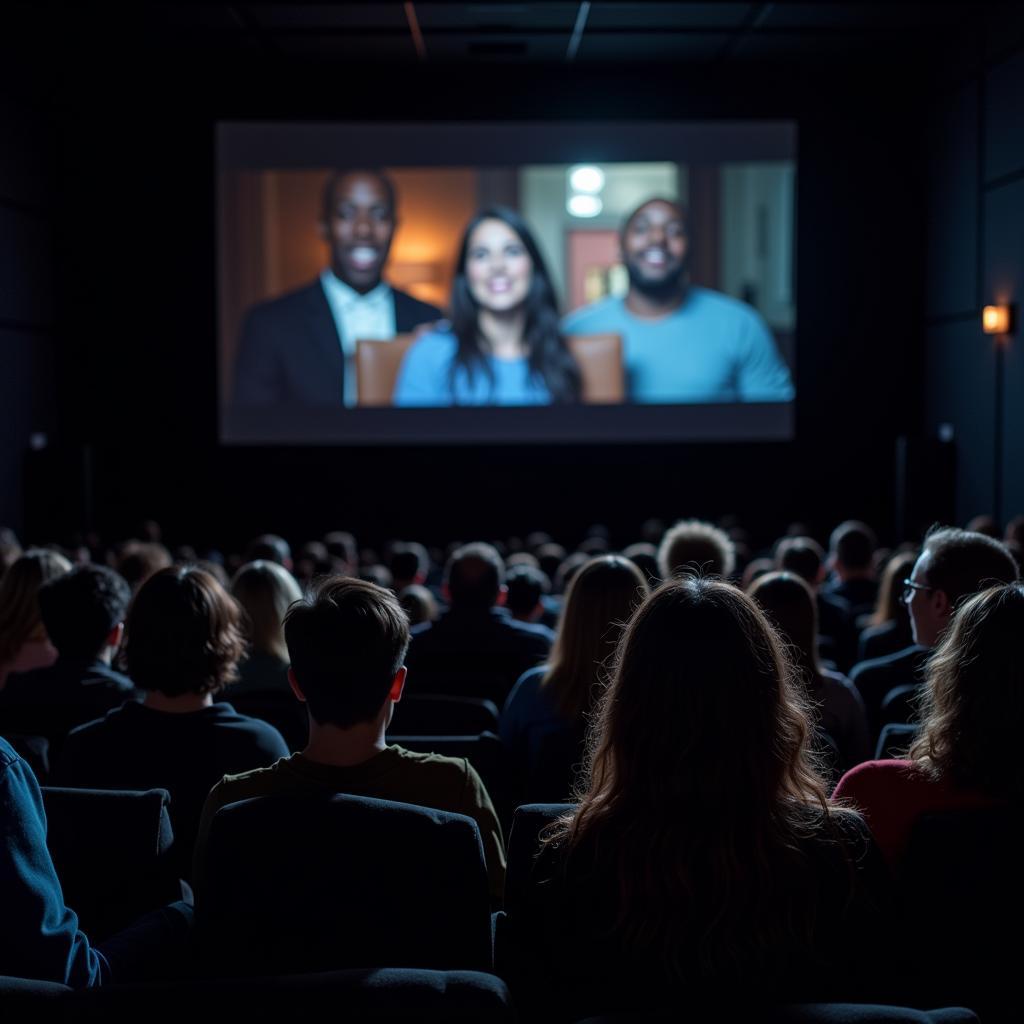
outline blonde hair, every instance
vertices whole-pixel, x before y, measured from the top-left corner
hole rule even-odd
[[[301,589],[292,575],[279,564],[266,560],[256,560],[240,567],[231,584],[231,593],[245,611],[248,636],[254,651],[272,656],[283,662],[289,661],[283,628],[284,617],[291,605],[302,599]]]
[[[59,553],[45,549],[30,549],[13,563],[0,581],[0,666],[12,661],[26,641],[45,638],[45,630],[42,624],[38,601],[38,591],[43,584],[70,571],[72,566],[69,560]]]

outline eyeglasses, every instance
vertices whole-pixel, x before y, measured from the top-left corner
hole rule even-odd
[[[935,588],[920,584],[908,578],[903,580],[903,590],[901,594],[901,600],[903,604],[908,604],[912,601],[915,591],[923,591],[930,592],[935,590]]]

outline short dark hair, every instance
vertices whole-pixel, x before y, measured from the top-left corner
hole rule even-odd
[[[505,568],[504,563],[496,548],[489,544],[476,542],[459,547],[449,558],[445,572],[445,580],[452,605],[464,608],[491,608],[496,602],[505,578]]]
[[[284,538],[273,534],[264,534],[251,541],[246,550],[245,561],[250,562],[261,560],[273,561],[286,567],[293,557],[290,546]]]
[[[825,559],[824,551],[816,541],[808,537],[787,537],[780,542],[776,551],[775,562],[777,569],[795,574],[812,586],[817,584],[820,571]]]
[[[703,574],[720,577],[730,577],[735,570],[735,545],[724,531],[707,522],[692,519],[679,522],[667,531],[658,550],[658,560],[662,578],[667,580],[673,576]]]
[[[999,541],[980,533],[951,527],[931,527],[925,538],[921,554],[929,554],[926,575],[928,585],[944,592],[954,607],[965,597],[991,586],[1016,582],[1019,576],[1016,563],[1007,547]]]
[[[173,697],[191,693],[201,694],[217,692],[237,678],[237,663],[246,651],[241,607],[211,574],[195,566],[180,566],[162,570],[151,577],[137,593],[128,615],[124,659],[129,674],[139,688]]]
[[[394,184],[385,172],[379,168],[336,168],[330,172],[325,182],[322,197],[322,215],[324,220],[329,222],[334,212],[334,191],[339,181],[345,177],[356,174],[363,174],[375,177],[380,181],[386,193],[392,217],[396,216],[396,196]]]
[[[835,528],[830,537],[830,550],[838,563],[851,570],[861,570],[870,568],[877,543],[875,532],[864,522],[848,519]]]
[[[506,577],[507,595],[505,605],[514,614],[528,614],[534,610],[544,594],[550,592],[550,580],[539,568],[526,564],[517,564],[509,569]]]
[[[389,562],[389,566],[394,580],[412,580],[419,574],[426,575],[430,567],[429,555],[423,545],[415,542],[402,542],[394,545]]]
[[[119,574],[104,566],[84,565],[43,584],[38,593],[41,618],[49,638],[64,659],[91,659],[100,653],[110,632],[124,620],[131,598],[131,588]]]
[[[293,672],[304,695],[312,718],[320,725],[331,724],[344,728],[374,719],[385,702],[393,680],[404,661],[410,638],[407,616],[393,593],[372,583],[344,576],[330,576],[316,582],[301,602],[294,604],[285,617],[284,630]]]

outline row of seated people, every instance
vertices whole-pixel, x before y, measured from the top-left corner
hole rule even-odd
[[[241,639],[238,633],[241,622],[238,612],[218,589],[216,583],[203,572],[186,569],[172,569],[160,574],[139,592],[129,617],[129,641],[126,649],[129,671],[136,682],[160,680],[161,686],[146,689],[154,698],[147,697],[147,710],[164,716],[162,721],[170,728],[170,722],[201,722],[204,714],[188,715],[218,708],[211,703],[209,692],[223,681],[223,674],[228,675],[240,652]],[[375,772],[343,770],[354,768],[366,769],[371,760],[380,768],[388,759],[380,760],[380,756],[394,750],[385,747],[382,727],[374,738],[373,755],[366,750],[354,760],[350,751],[339,763],[329,744],[317,746],[315,733],[318,722],[313,714],[309,742],[305,754],[291,759],[292,767],[308,767],[308,762],[328,770],[317,773],[289,772],[283,762],[266,774],[266,780],[279,779],[269,784],[272,793],[279,784],[285,792],[294,792],[308,786],[318,791],[359,792],[359,785],[369,785],[369,791],[378,796],[389,796],[379,791],[380,780]],[[105,730],[109,720],[81,731],[87,736],[92,731],[96,739],[96,751],[112,772],[123,771],[126,764],[143,764],[148,756],[169,765],[180,757],[181,749],[192,750],[203,742],[194,736],[190,743],[188,733],[176,732],[176,742],[165,742],[163,754],[158,754],[159,741],[146,742],[146,735],[151,727],[145,724],[160,719],[148,718],[125,719],[130,706],[126,706],[110,718],[129,723],[121,732]],[[979,540],[973,535],[962,537],[954,531],[941,531],[928,539],[925,553],[914,572],[916,579],[911,581],[911,596],[933,592],[947,597],[952,586],[943,575],[965,551],[979,551],[1007,555],[996,544]],[[458,790],[463,800],[471,793],[473,808],[464,803],[460,809],[473,811],[487,850],[493,897],[497,903],[502,888],[499,876],[502,842],[501,831],[482,785],[469,766],[463,763],[461,769],[462,784],[450,788],[449,798]],[[645,594],[646,586],[642,577],[627,560],[612,558],[599,559],[579,574],[581,601],[589,586],[599,593],[615,591],[613,581],[617,579],[623,592],[629,594],[624,615],[611,614],[604,622],[621,622],[628,616],[633,604]],[[289,642],[293,675],[292,684],[301,694],[315,684],[316,668],[299,671],[301,660]],[[479,583],[495,567],[487,552],[477,549],[471,553],[470,565],[476,569],[470,573],[470,582]],[[80,571],[63,578],[63,588],[84,587],[82,581],[98,575],[116,591],[117,579],[96,569],[92,573]],[[405,673],[396,673],[389,681],[388,698],[378,710],[383,719],[401,690]],[[346,631],[328,632],[308,647],[320,657],[328,656],[330,637]],[[135,735],[136,747],[128,758],[118,758],[119,735]],[[401,780],[403,772],[396,764],[380,774],[382,778],[399,779],[399,796],[409,794],[408,783]],[[187,692],[176,693],[168,681],[171,677],[178,679],[194,672],[193,685]],[[116,647],[118,626],[105,623],[105,647]],[[179,834],[181,851],[191,850],[190,837],[195,833],[185,823]],[[983,568],[981,583],[998,579],[996,572],[1011,572],[1005,563],[990,571]],[[570,618],[569,612],[575,587],[569,590],[563,627],[567,638]],[[422,794],[412,802],[436,806],[442,802],[436,794],[425,800]],[[402,759],[402,766],[420,765],[431,760],[416,757]],[[331,722],[343,730],[360,725],[361,719],[351,723]],[[234,730],[240,734],[251,730],[245,723],[233,722]],[[782,578],[763,582],[763,588],[787,582]],[[335,681],[338,672],[336,666],[322,678]],[[83,769],[70,772],[81,785]],[[105,781],[92,783],[120,785],[125,783],[109,781],[114,776],[108,775]],[[59,594],[62,590],[54,585],[43,590]],[[892,785],[892,779],[883,779],[883,791]],[[536,684],[539,688],[544,679],[535,675]],[[282,748],[275,756],[287,755],[287,748]],[[530,687],[524,679],[522,687],[528,694]],[[421,768],[417,770],[422,782],[426,777]],[[314,756],[317,749],[325,752],[321,758]],[[213,779],[232,769],[219,770]],[[310,599],[315,607],[318,599],[314,594]],[[195,680],[201,677],[203,685],[195,686]],[[49,598],[41,594],[44,607]],[[273,732],[265,728],[264,739]],[[188,697],[184,701],[174,702],[178,697]],[[1017,578],[1014,567],[1010,580]],[[454,599],[453,608],[458,608],[458,599]],[[606,631],[602,642],[609,643]],[[250,742],[250,754],[256,744]],[[224,737],[231,730],[223,729]],[[366,593],[376,593],[372,587]],[[182,861],[183,873],[188,873]],[[238,799],[232,795],[228,802]]]
[[[385,731],[406,682],[408,620],[393,595],[372,584],[345,577],[325,578],[288,612],[285,625],[292,688],[309,709],[309,737],[304,752],[220,781],[206,799],[191,872],[199,918],[226,928],[221,879],[211,890],[211,850],[235,820],[254,847],[250,799],[271,796],[294,809],[289,838],[319,800],[340,792],[396,800],[469,816],[494,904],[506,898],[504,970],[523,1006],[558,1017],[664,1000],[680,990],[719,996],[723,987],[742,983],[762,1000],[905,994],[883,935],[891,921],[891,878],[899,876],[914,820],[930,809],[985,806],[1020,794],[1012,746],[991,741],[1019,725],[1019,660],[1012,655],[1024,617],[1024,591],[1017,582],[988,588],[963,603],[947,627],[931,665],[925,726],[907,761],[881,763],[848,774],[830,804],[810,744],[812,710],[797,666],[757,602],[728,584],[693,576],[670,581],[649,594],[634,568],[611,557],[578,578],[609,572],[631,578],[635,608],[615,646],[614,673],[595,698],[587,771],[576,808],[557,819],[516,905],[509,906],[502,833],[484,785],[468,764],[386,745]],[[42,848],[40,798],[24,762],[4,745],[5,883],[14,897],[2,969],[92,983],[107,969],[68,915]],[[200,569],[164,569],[142,587],[128,615],[127,668],[142,685],[170,667],[202,673],[212,686],[237,655],[239,615],[214,579]],[[296,905],[258,892],[248,917],[224,940],[253,957],[268,942],[255,926],[265,908]],[[296,877],[321,860],[299,842],[294,852]],[[184,741],[167,759],[195,753]],[[937,577],[926,577],[913,590],[935,588]],[[31,918],[42,909],[58,929]]]

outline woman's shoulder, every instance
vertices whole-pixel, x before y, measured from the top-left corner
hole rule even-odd
[[[407,361],[411,359],[441,361],[451,359],[457,348],[457,341],[453,332],[447,327],[438,327],[422,334],[414,340],[405,357]]]

